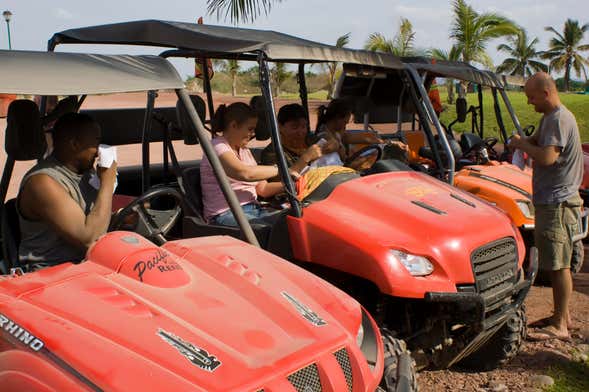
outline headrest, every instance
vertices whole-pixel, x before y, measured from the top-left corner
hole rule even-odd
[[[256,125],[255,134],[256,140],[262,141],[266,140],[270,138],[270,131],[267,120],[266,108],[264,96],[257,95],[252,97],[250,101],[250,105],[256,112],[258,116],[257,127]]]
[[[40,113],[37,104],[30,100],[15,100],[9,106],[7,116],[7,124],[5,140],[5,149],[8,155],[18,161],[39,159],[43,157],[47,147],[45,136],[42,129]]]
[[[69,96],[59,101],[50,113],[47,114],[43,119],[43,123],[47,124],[57,119],[65,114],[70,113],[77,112],[78,108],[78,97],[74,95],[75,96]]]
[[[196,135],[196,131],[187,110],[179,99],[176,104],[176,112],[178,124],[182,131],[184,142],[185,144],[190,145],[198,144],[198,140]],[[206,115],[206,105],[203,99],[197,95],[190,95],[191,100],[201,121],[204,126]]]
[[[480,136],[474,133],[466,132],[461,134],[460,141],[460,145],[462,149],[465,153],[469,152],[484,145],[484,143]]]

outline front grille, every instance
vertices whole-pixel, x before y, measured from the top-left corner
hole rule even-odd
[[[501,312],[503,305],[508,304],[511,300],[512,290],[517,278],[517,249],[516,244],[513,238],[507,237],[483,246],[475,250],[471,255],[471,259],[476,289],[483,296],[485,307],[485,318],[487,319]]]
[[[347,351],[345,348],[343,348],[334,353],[334,355],[340,366],[344,374],[349,392],[352,392],[353,388],[353,382],[352,369]]]
[[[294,387],[298,392],[322,392],[322,388],[317,366],[315,363],[301,369],[294,373],[288,376],[288,380]]]
[[[322,392],[321,380],[319,374],[317,364],[311,364],[293,373],[287,377],[289,382],[293,385],[297,392]],[[352,368],[348,352],[345,347],[333,353],[333,354],[341,369],[345,378],[348,392],[353,392],[353,375]]]

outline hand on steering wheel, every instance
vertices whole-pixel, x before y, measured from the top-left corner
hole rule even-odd
[[[488,137],[483,140],[485,147],[490,150],[493,150],[498,141],[498,138],[494,137]]]
[[[171,229],[179,218],[183,208],[183,200],[182,196],[176,189],[168,187],[153,188],[134,200],[128,205],[119,211],[112,217],[109,231],[119,230],[125,226],[125,220],[134,214],[138,218],[135,229],[139,231],[146,231],[139,233],[155,243],[161,245],[166,242],[165,236]],[[157,210],[145,206],[151,205],[151,201],[163,197],[173,198],[175,204],[173,208],[168,210]]]

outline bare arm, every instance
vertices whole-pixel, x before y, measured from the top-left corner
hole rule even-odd
[[[549,146],[538,146],[535,134],[528,138],[523,138],[518,135],[513,136],[508,146],[512,149],[519,149],[527,153],[531,157],[532,157],[537,164],[544,166],[549,166],[555,163],[561,153],[560,147],[551,145]]]
[[[289,168],[296,172],[299,173],[313,161],[321,157],[324,153],[322,148],[317,144],[313,144],[305,150],[297,160],[297,161]]]
[[[276,182],[260,181],[256,186],[256,191],[259,196],[266,198],[271,197],[284,191],[284,185],[280,182]]]
[[[277,176],[279,174],[276,166],[261,165],[251,166],[245,165],[233,152],[225,152],[219,156],[220,161],[227,175],[232,178],[242,181],[252,182],[264,180]]]
[[[111,215],[112,197],[116,173],[116,163],[108,169],[101,171],[101,185],[94,206],[87,216],[77,203],[73,200],[62,186],[50,177],[42,174],[31,177],[27,182],[20,196],[20,208],[23,214],[31,219],[44,221],[51,227],[64,239],[73,245],[86,250],[102,235],[107,231]]]

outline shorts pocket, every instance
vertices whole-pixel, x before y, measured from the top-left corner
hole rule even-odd
[[[567,238],[566,234],[560,231],[548,230],[541,232],[541,236],[545,239],[551,242],[553,242],[564,243],[567,239]]]

